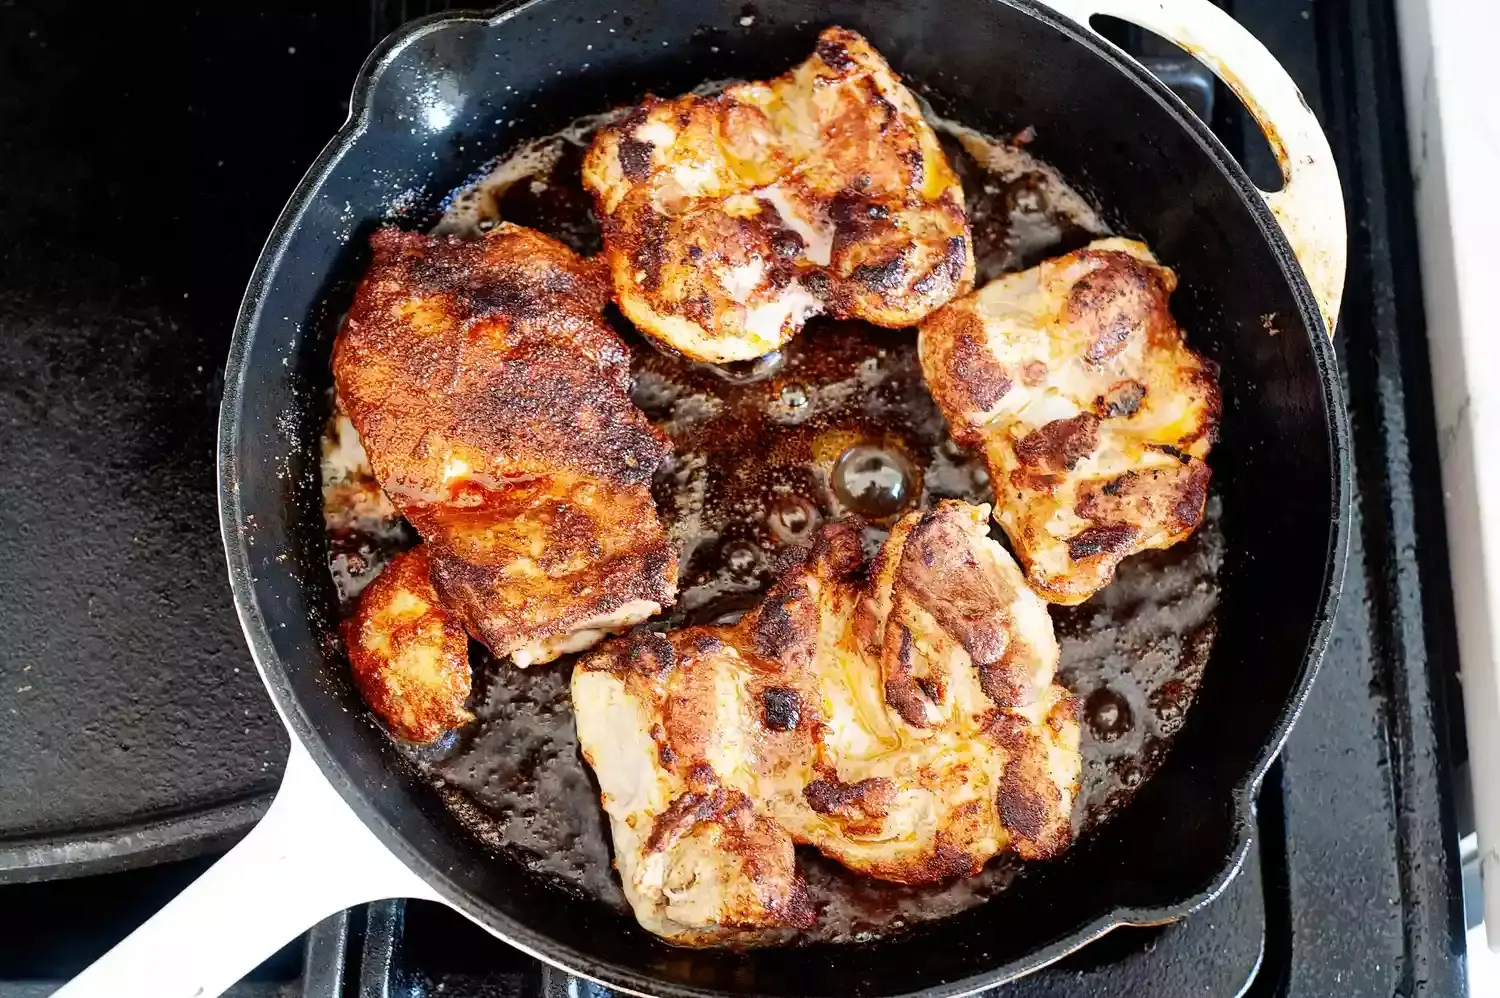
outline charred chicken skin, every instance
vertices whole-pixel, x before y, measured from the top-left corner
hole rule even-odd
[[[364,700],[395,735],[418,744],[430,742],[473,719],[465,705],[471,689],[468,638],[461,624],[443,609],[430,579],[430,562],[424,545],[397,555],[361,593],[353,615],[344,622],[342,628],[355,682]]]
[[[1173,545],[1189,536],[1202,521],[1210,475],[1205,459],[1216,435],[1221,406],[1216,377],[1206,361],[1187,347],[1167,305],[1177,279],[1140,242],[1111,238],[995,281],[930,316],[920,327],[919,352],[925,378],[957,441],[983,452],[991,475],[998,520],[1024,566],[1031,586],[1050,602],[1079,604],[1109,583],[1119,562],[1131,553]]]
[[[617,123],[600,130],[584,162],[583,183],[594,194],[617,303],[640,330],[690,358],[711,362],[740,361],[769,353],[795,335],[809,317],[823,313],[889,327],[909,326],[973,286],[974,258],[961,187],[920,107],[883,59],[860,35],[836,27],[822,32],[812,57],[776,80],[732,85],[716,95],[648,99]]]
[[[497,655],[523,666],[582,649],[659,611],[676,597],[677,565],[649,492],[651,477],[668,446],[628,397],[628,353],[600,314],[609,296],[603,269],[533,230],[502,223],[480,240],[380,230],[371,239],[374,257],[335,345],[333,365],[340,402],[354,423],[381,486],[425,540],[434,587],[444,606]]]
[[[643,631],[609,642],[579,663],[571,685],[580,744],[599,781],[624,890],[644,928],[681,945],[775,943],[816,918],[794,860],[794,844],[810,844],[859,873],[910,885],[976,874],[992,856],[1008,848],[1030,859],[1054,856],[1068,845],[1081,765],[1076,700],[1052,680],[1059,656],[1048,612],[1003,548],[987,537],[988,509],[950,501],[900,519],[864,580],[859,525],[847,520],[826,527],[804,563],[784,574],[759,605],[734,625],[686,628],[665,635]]]

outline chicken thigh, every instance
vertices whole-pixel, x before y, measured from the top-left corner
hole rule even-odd
[[[977,874],[989,858],[1007,848],[1033,859],[1055,855],[1068,845],[1081,765],[1077,702],[1052,680],[1059,654],[1045,605],[1026,585],[1016,564],[986,533],[988,508],[946,502],[900,519],[864,582],[859,523],[847,520],[826,527],[804,563],[782,575],[760,604],[734,625],[689,628],[664,635],[642,631],[606,644],[578,664],[572,690],[581,748],[599,780],[624,889],[642,926],[680,945],[777,942],[815,918],[794,861],[793,844],[810,844],[857,872],[909,885]]]
[[[930,316],[920,327],[919,352],[926,382],[957,441],[983,452],[994,488],[996,516],[1025,568],[1030,585],[1050,602],[1078,604],[1109,583],[1119,562],[1131,553],[1170,546],[1188,537],[1202,521],[1210,475],[1205,459],[1216,435],[1221,405],[1216,376],[1207,362],[1187,346],[1167,304],[1177,278],[1140,243],[1115,237],[996,280]]]
[[[709,363],[742,360],[767,354],[798,333],[807,319],[822,312],[890,327],[909,326],[973,285],[973,250],[960,184],[914,98],[866,39],[836,26],[821,33],[812,57],[774,81],[735,84],[712,96],[648,99],[620,121],[599,131],[585,161],[582,179],[594,196],[618,304],[636,327],[684,355]]]
[[[503,223],[479,240],[382,230],[371,237],[374,256],[335,345],[333,367],[340,400],[356,428],[382,488],[426,541],[436,593],[471,634],[520,667],[580,650],[657,612],[675,598],[678,566],[650,496],[651,476],[669,446],[628,397],[628,351],[601,317],[609,289],[602,268],[533,230]]]
[[[465,704],[472,688],[467,639],[463,627],[441,607],[429,576],[430,566],[426,547],[420,546],[397,555],[361,593],[353,614],[341,627],[355,682],[361,696],[392,733],[410,742],[429,743],[473,719]]]

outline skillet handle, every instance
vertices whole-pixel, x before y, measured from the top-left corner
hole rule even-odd
[[[394,856],[354,814],[294,739],[282,784],[265,817],[235,847],[142,926],[54,994],[63,998],[210,998],[217,997],[287,943],[325,917],[355,904],[392,897],[438,898],[433,889]]]
[[[1276,192],[1261,192],[1287,239],[1310,286],[1330,335],[1335,329],[1344,283],[1347,249],[1345,216],[1341,185],[1327,138],[1301,93],[1282,66],[1249,31],[1208,0],[1038,0],[1094,33],[1088,19],[1099,14],[1116,17],[1165,37],[1208,66],[1243,102],[1263,131],[1281,167],[1284,188]]]

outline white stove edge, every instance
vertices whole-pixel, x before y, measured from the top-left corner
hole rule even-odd
[[[1500,6],[1489,0],[1396,0],[1426,311],[1476,823],[1488,949],[1500,953],[1500,642],[1500,433],[1500,383],[1488,384],[1488,376],[1500,376],[1500,314],[1488,295],[1500,295],[1500,105],[1493,100],[1500,38]],[[1473,994],[1500,994],[1500,959],[1471,945],[1471,976],[1489,966],[1484,980],[1473,979]]]

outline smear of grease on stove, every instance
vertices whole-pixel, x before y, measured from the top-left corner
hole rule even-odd
[[[948,497],[990,502],[988,479],[980,459],[953,442],[922,380],[912,330],[888,331],[857,322],[813,321],[802,336],[767,357],[737,365],[705,366],[659,352],[616,315],[616,325],[633,352],[634,400],[674,440],[675,453],[659,471],[653,491],[682,560],[680,601],[649,626],[732,620],[755,602],[788,553],[810,540],[818,524],[855,510],[873,516],[865,541],[872,554],[897,514]],[[1080,607],[1052,608],[1062,650],[1059,678],[1085,701],[1085,785],[1076,820],[1085,828],[1117,810],[1159,765],[1198,687],[1213,637],[1223,543],[1215,498],[1199,531],[1180,546],[1126,560],[1111,587]],[[607,827],[591,774],[579,755],[567,689],[572,660],[519,670],[500,664],[474,642],[476,725],[434,749],[403,748],[458,820],[479,839],[565,887],[625,912],[628,908],[611,866]],[[1083,244],[1106,230],[1086,201],[1018,143],[997,141],[940,119],[936,123],[967,194],[981,282]],[[477,236],[501,218],[541,230],[588,255],[600,250],[599,232],[578,173],[593,128],[612,117],[604,114],[519,148],[449,197],[437,230]],[[856,876],[808,848],[798,858],[822,917],[806,941],[863,941],[964,910],[1003,890],[1022,866],[1010,856],[999,857],[977,878],[915,889]],[[373,482],[348,422],[334,416],[325,438],[324,492],[332,572],[346,606],[392,553],[415,540]]]

